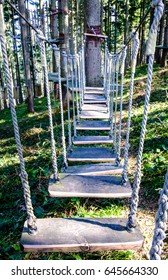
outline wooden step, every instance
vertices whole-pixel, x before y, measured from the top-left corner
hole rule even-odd
[[[80,118],[83,119],[109,119],[109,113],[105,112],[89,111],[82,111],[80,114]]]
[[[82,106],[81,110],[84,111],[92,111],[103,112],[107,112],[107,107],[104,103],[103,105],[101,104],[86,104],[82,105]]]
[[[107,175],[122,174],[123,169],[122,165],[121,167],[117,167],[113,165],[110,163],[103,163],[99,164],[89,164],[73,166],[68,166],[65,170],[63,167],[62,172],[63,173],[74,175],[95,175],[93,176],[100,175]]]
[[[47,218],[43,219],[37,219],[37,233],[33,235],[28,234],[27,221],[25,222],[20,242],[24,252],[78,252],[83,251],[89,252],[111,250],[133,250],[141,248],[143,243],[143,237],[138,227],[132,232],[127,231],[126,225],[128,220],[124,218],[57,218]]]
[[[95,101],[106,101],[105,97],[104,97],[100,95],[91,94],[87,94],[85,95],[84,96],[84,101],[88,101],[86,100],[90,101],[88,100]]]
[[[108,136],[78,136],[74,138],[72,142],[73,142],[74,145],[78,145],[93,144],[112,144],[113,142],[112,138],[111,138]]]
[[[84,94],[93,94],[100,95],[104,95],[104,88],[94,87],[86,87],[84,90]]]
[[[50,196],[55,197],[83,197],[106,198],[126,198],[131,197],[132,191],[129,181],[126,186],[121,184],[121,180],[122,180],[121,176],[116,176],[118,175],[113,176],[109,175],[100,176],[86,175],[72,175],[64,173],[59,173],[60,181],[54,184],[53,175],[50,179],[49,186],[49,192]]]
[[[79,121],[81,122],[77,124],[76,127],[77,130],[90,130],[103,131],[101,130],[106,131],[106,130],[109,131],[110,129],[110,125],[109,121],[103,121],[91,120],[87,120],[85,121]]]
[[[112,152],[112,150],[108,148],[100,147],[75,147],[72,152],[68,155],[68,161],[73,162],[111,162],[115,163],[116,159],[116,154]]]
[[[106,99],[102,100],[104,99],[100,100],[102,99],[98,100],[100,99],[96,100],[98,99],[92,100],[88,99],[90,100],[85,99],[84,100],[83,104],[107,104],[107,103]]]
[[[95,90],[96,92],[96,90],[100,91],[104,91],[104,87],[92,87],[86,86],[85,89],[87,91],[91,90]]]

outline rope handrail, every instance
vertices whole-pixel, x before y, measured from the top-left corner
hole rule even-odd
[[[160,20],[162,16],[164,7],[162,0],[153,0],[152,2],[152,6],[155,7],[155,10],[153,22],[150,29],[149,34],[146,51],[146,55],[149,55],[147,81],[145,97],[144,110],[142,123],[141,130],[139,146],[137,160],[137,165],[136,172],[134,177],[133,186],[132,197],[131,208],[130,213],[128,217],[128,221],[127,226],[128,230],[132,230],[137,226],[136,215],[139,199],[139,194],[141,179],[141,173],[142,157],[144,144],[146,129],[147,121],[149,106],[150,95],[151,91],[152,75],[153,71],[154,55],[156,43],[157,42],[153,39],[157,37],[156,36]]]

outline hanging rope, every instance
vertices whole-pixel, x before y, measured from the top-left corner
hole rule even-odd
[[[60,56],[60,51],[55,44],[54,46],[53,44],[53,49],[58,62],[58,75],[59,91],[60,106],[61,118],[61,122],[62,134],[62,138],[63,154],[64,161],[63,166],[65,168],[67,168],[68,164],[67,162],[66,149],[65,135],[64,120],[63,102],[62,97],[62,92],[61,77],[61,73]]]
[[[49,88],[48,73],[46,56],[45,41],[45,36],[44,38],[43,33],[40,29],[38,35],[38,36],[40,44],[41,58],[41,62],[43,67],[44,73],[44,79],[46,87],[46,91],[48,107],[48,111],[50,128],[51,146],[52,158],[52,162],[54,177],[55,181],[59,181],[58,174],[57,160],[56,153],[55,144],[54,133],[53,124],[52,113],[50,95]]]
[[[134,87],[134,79],[136,66],[137,58],[139,47],[139,43],[138,33],[135,34],[133,31],[131,34],[131,37],[133,41],[132,60],[131,70],[130,87],[129,101],[128,110],[128,116],[126,134],[126,142],[124,150],[124,164],[122,176],[122,181],[124,185],[127,181],[128,160],[129,146],[130,129],[131,125],[131,119],[132,103]]]
[[[69,144],[69,148],[70,150],[72,146],[72,142],[71,127],[71,123],[70,108],[69,90],[68,72],[68,56],[65,52],[63,55],[65,56],[65,63],[66,79],[66,90],[67,88],[66,95],[67,101],[68,117],[68,134]]]
[[[25,168],[25,164],[23,156],[22,148],[18,124],[15,107],[13,96],[13,87],[9,66],[7,51],[5,35],[4,26],[4,19],[2,1],[0,3],[0,38],[1,45],[5,71],[7,87],[8,94],[11,113],[14,130],[15,139],[20,162],[20,169],[21,171],[20,176],[24,192],[24,196],[27,214],[28,217],[27,220],[28,229],[30,234],[35,234],[37,230],[36,222],[36,218],[34,214],[31,198],[29,182],[28,181],[28,175]]]
[[[149,102],[151,89],[152,75],[153,69],[154,55],[156,44],[156,39],[158,27],[161,18],[163,14],[164,5],[163,4],[161,0],[154,0],[153,2],[152,0],[152,5],[155,9],[154,15],[154,19],[150,29],[149,34],[146,50],[146,55],[149,55],[148,70],[147,82],[145,98],[144,110],[140,140],[138,153],[137,162],[137,167],[134,179],[133,186],[132,197],[131,210],[128,219],[127,227],[129,231],[136,227],[137,223],[136,218],[136,214],[138,206],[139,197],[139,193],[141,178],[141,172],[142,156],[144,144],[145,135],[146,129],[147,119],[149,107]]]
[[[74,71],[75,79],[75,85],[76,99],[76,103],[77,119],[78,124],[80,119],[79,114],[80,109],[79,104],[78,89],[78,81],[77,66],[77,54],[73,56]]]
[[[159,206],[156,216],[155,227],[154,232],[152,245],[150,251],[150,259],[153,260],[160,260],[161,258],[162,249],[163,245],[163,241],[166,237],[166,234],[165,234],[167,226],[166,224],[168,219],[167,220],[168,212],[168,168],[166,173],[164,185],[162,190],[160,194],[159,203],[158,202]]]
[[[116,73],[115,88],[116,93],[115,96],[115,103],[114,118],[114,147],[117,152],[117,113],[118,97],[118,82],[119,68],[120,54],[118,54],[116,55],[115,66],[115,75]],[[118,166],[120,162],[118,157],[117,156],[116,163]]]
[[[116,57],[114,54],[112,57],[111,67],[113,68],[111,68],[112,82],[112,92],[110,89],[110,102],[109,106],[110,114],[109,118],[110,124],[110,135],[112,138],[113,134],[113,126],[114,128],[113,119],[113,113],[114,109],[113,111],[114,100],[114,96],[115,84],[114,86],[115,80],[115,63]],[[111,86],[110,84],[110,88],[111,90]]]
[[[76,116],[75,107],[75,103],[74,88],[74,79],[73,64],[73,57],[74,56],[70,55],[70,68],[71,72],[72,86],[72,99],[73,115],[73,123],[74,137],[76,137]]]
[[[118,148],[117,155],[119,160],[120,160],[121,152],[121,135],[122,119],[123,102],[123,94],[124,78],[125,62],[127,52],[127,48],[125,45],[122,49],[121,62],[120,71],[121,77],[121,81],[120,98],[120,115],[119,122],[118,139]]]

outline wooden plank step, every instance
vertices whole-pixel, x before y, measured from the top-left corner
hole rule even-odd
[[[107,101],[105,99],[103,100],[104,99],[100,100],[87,100],[85,98],[83,103],[86,104],[107,104]]]
[[[97,164],[89,164],[73,166],[69,166],[65,169],[62,169],[62,173],[64,173],[73,175],[95,175],[93,176],[100,175],[107,175],[122,174],[123,169],[122,165],[121,167],[117,167],[113,165],[110,163],[101,163]]]
[[[111,139],[109,136],[78,136],[73,139],[73,144],[75,145],[90,144],[108,144],[113,143],[112,137]]]
[[[38,229],[36,235],[31,235],[28,233],[27,222],[25,222],[21,238],[20,243],[22,247],[25,252],[78,252],[83,251],[89,252],[111,250],[133,250],[141,248],[143,243],[143,237],[138,227],[136,227],[134,231],[130,232],[126,230],[127,219],[123,218],[56,218],[46,218],[44,219],[37,219],[37,227]]]
[[[60,173],[60,181],[54,184],[53,175],[50,179],[49,184],[49,189],[48,189],[50,196],[55,197],[83,197],[106,198],[126,198],[131,197],[132,191],[129,181],[126,186],[121,184],[122,177],[117,175],[113,176],[109,175],[100,176],[86,175],[73,175],[64,173]]]
[[[80,114],[80,118],[83,119],[109,119],[109,111],[108,113],[104,112],[90,111],[82,111]]]
[[[85,95],[84,96],[84,101],[90,100],[95,101],[106,101],[106,98],[104,96],[92,94],[87,94]]]
[[[78,148],[74,147],[72,152],[68,155],[68,161],[73,162],[112,162],[114,163],[116,159],[116,153],[113,153],[111,149],[102,147],[76,147]]]
[[[85,89],[85,91],[93,90],[96,91],[104,91],[104,87],[92,87],[86,86]]]
[[[104,91],[98,90],[88,90],[86,91],[85,89],[84,94],[85,95],[90,94],[95,95],[99,95],[104,96]]]
[[[109,121],[103,121],[91,120],[87,120],[85,121],[79,121],[81,122],[77,124],[76,127],[77,130],[94,130],[98,131],[98,130],[100,131],[105,130],[109,131],[110,129],[110,125]]]
[[[83,111],[94,111],[103,112],[107,112],[107,106],[103,104],[84,104],[81,109]]]

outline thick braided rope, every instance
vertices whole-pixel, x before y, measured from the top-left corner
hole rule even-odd
[[[75,55],[73,56],[74,66],[75,81],[75,85],[76,99],[76,105],[77,117],[77,121],[78,123],[80,119],[79,115],[80,111],[79,108],[80,110],[79,103],[78,88],[78,82],[77,75],[78,77],[77,70],[77,55]]]
[[[65,55],[65,63],[66,79],[66,85],[67,89],[66,94],[67,101],[68,117],[68,136],[69,144],[69,148],[70,150],[72,146],[72,142],[71,127],[71,123],[70,108],[69,90],[68,72],[68,56],[65,52],[64,57]]]
[[[111,67],[112,66],[111,72],[112,74],[112,91],[110,91],[110,106],[109,104],[110,110],[110,136],[113,137],[113,129],[114,125],[113,120],[113,113],[114,109],[113,111],[114,101],[114,96],[115,84],[114,86],[115,80],[115,62],[116,58],[114,54],[112,57]]]
[[[81,52],[79,52],[79,54],[77,56],[77,66],[78,74],[79,88],[79,109],[81,112],[82,102],[82,88],[81,73],[81,68],[80,70],[81,64]]]
[[[63,102],[62,96],[62,92],[61,77],[61,73],[60,56],[60,51],[57,47],[53,45],[53,49],[55,53],[55,57],[57,58],[58,64],[58,75],[59,91],[60,106],[61,120],[61,124],[62,138],[63,154],[64,163],[63,164],[64,168],[67,168],[68,164],[67,162],[66,147],[65,136],[64,119]]]
[[[136,66],[137,58],[139,47],[139,41],[138,34],[137,34],[132,33],[131,36],[135,36],[131,38],[133,39],[133,43],[132,62],[131,69],[130,88],[129,98],[128,113],[127,125],[126,134],[126,141],[124,151],[124,164],[122,176],[122,182],[126,184],[127,178],[128,160],[129,146],[130,129],[131,125],[131,119],[132,103],[134,87],[134,82],[135,70]]]
[[[25,169],[25,165],[23,155],[21,142],[20,137],[19,128],[17,118],[14,101],[13,96],[13,87],[9,66],[7,52],[5,36],[4,30],[3,9],[2,5],[0,5],[0,23],[1,21],[0,39],[4,65],[7,87],[8,94],[11,113],[14,130],[15,139],[20,162],[20,169],[21,171],[20,176],[24,192],[24,196],[27,214],[28,218],[27,221],[28,229],[30,234],[34,234],[35,233],[37,229],[36,222],[36,218],[34,214],[31,198],[30,188],[28,180],[28,175]]]
[[[118,157],[120,160],[121,152],[121,136],[122,120],[122,116],[123,100],[123,93],[124,81],[124,77],[125,61],[127,52],[127,48],[125,45],[122,50],[121,61],[120,71],[121,77],[121,81],[120,98],[120,117],[119,122],[118,139],[118,152],[117,150]]]
[[[105,43],[105,51],[104,66],[104,91],[106,98],[107,96],[107,67],[109,59],[108,58],[108,52],[107,43]]]
[[[43,35],[42,31],[39,30],[38,39],[39,37],[39,43],[41,54],[41,62],[43,67],[44,73],[44,78],[46,89],[47,100],[48,106],[48,111],[50,128],[51,146],[52,159],[52,163],[54,176],[55,181],[59,181],[58,174],[57,159],[56,154],[55,143],[53,125],[52,113],[50,95],[49,88],[48,71],[47,66],[46,53],[44,39],[45,39]]]
[[[151,88],[152,76],[153,70],[154,54],[154,50],[153,46],[151,51],[150,46],[154,44],[152,40],[150,43],[150,41],[152,37],[149,35],[147,47],[147,52],[149,55],[148,69],[148,73],[146,91],[145,98],[144,111],[142,123],[142,124],[139,147],[137,161],[137,167],[134,179],[133,186],[132,198],[131,209],[128,219],[128,223],[127,225],[129,230],[136,227],[137,224],[136,219],[136,214],[138,206],[139,198],[139,193],[141,178],[141,173],[142,155],[143,151],[144,143],[146,128],[148,112],[149,108],[149,104]],[[157,3],[155,7],[155,11],[154,20],[149,33],[157,33],[159,22],[162,16],[163,12],[164,5],[163,5],[162,1],[157,1]],[[156,42],[155,45],[156,47]]]
[[[114,117],[114,147],[117,152],[117,113],[118,97],[118,84],[119,68],[120,54],[118,54],[116,55],[115,66],[115,70],[116,76],[115,83],[116,81],[115,85],[116,83],[115,92],[116,90],[115,98],[115,102]]]
[[[108,51],[107,57],[108,59],[107,58],[107,63],[106,68],[108,68],[108,71],[106,71],[106,89],[107,105],[107,112],[109,112],[110,104],[110,99],[111,89],[111,85],[112,69],[112,57],[109,53]]]
[[[76,137],[76,118],[75,107],[75,103],[74,88],[74,79],[73,64],[73,57],[74,56],[70,55],[70,67],[71,71],[72,85],[72,99],[73,115],[73,123],[74,137]]]
[[[85,84],[85,53],[84,55],[85,49],[85,42],[84,40],[82,47],[82,75],[83,89],[83,98],[84,100],[84,96]]]
[[[166,225],[168,218],[168,168],[166,173],[164,185],[162,190],[161,191],[159,201],[158,203],[159,207],[156,214],[155,225],[155,226],[152,245],[149,253],[150,255],[150,259],[153,260],[160,260],[161,258],[162,249],[163,245],[163,241],[166,237],[166,234],[165,234],[167,226]]]

